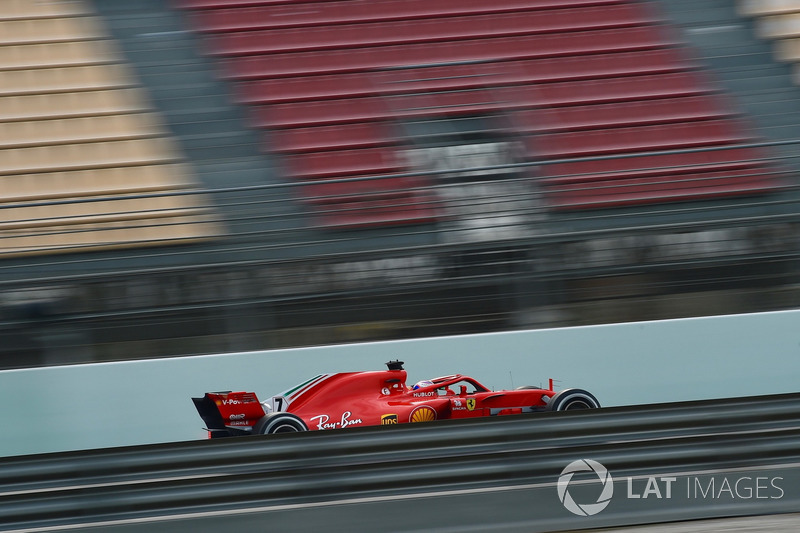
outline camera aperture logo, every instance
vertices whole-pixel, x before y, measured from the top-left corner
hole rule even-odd
[[[604,466],[598,462],[588,459],[581,459],[572,462],[566,466],[559,476],[557,484],[557,490],[560,501],[568,511],[580,516],[591,516],[597,514],[607,507],[613,495],[614,483],[610,474]],[[595,502],[581,503],[576,502],[572,496],[569,489],[574,475],[580,472],[593,472],[597,477],[602,487],[600,494]]]

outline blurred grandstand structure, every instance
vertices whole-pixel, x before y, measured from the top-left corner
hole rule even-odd
[[[800,58],[800,0],[723,2],[676,0],[214,0],[48,1],[0,0],[0,272],[0,368],[258,349],[330,343],[773,310],[798,306],[800,90],[793,61]]]

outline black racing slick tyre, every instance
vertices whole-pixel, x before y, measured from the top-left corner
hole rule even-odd
[[[267,434],[290,433],[307,431],[307,427],[302,419],[290,413],[280,412],[268,414],[259,419],[253,428],[253,434]]]
[[[546,408],[547,411],[567,411],[599,408],[600,405],[597,399],[590,393],[582,389],[566,389],[559,392],[551,398]]]

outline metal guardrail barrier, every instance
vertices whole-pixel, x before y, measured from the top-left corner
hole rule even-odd
[[[787,511],[800,504],[798,492],[785,486],[800,475],[800,394],[665,404],[483,420],[460,421],[264,437],[251,437],[17,457],[0,459],[0,531],[56,531],[102,525],[105,531],[117,526],[146,528],[154,519],[184,524],[193,520],[225,518],[227,525],[259,513],[290,513],[316,520],[314,513],[346,503],[367,517],[379,502],[414,502],[419,513],[391,526],[392,531],[459,527],[460,506],[477,496],[493,511],[483,518],[514,531],[510,516],[527,516],[525,531],[540,531],[659,521],[658,517],[677,519]],[[641,494],[646,476],[691,475],[705,495],[710,489],[705,477],[715,472],[734,472],[752,479],[769,470],[773,494],[766,500],[743,498],[739,508],[709,497],[671,501],[643,515],[633,504],[656,505],[656,499],[630,498],[634,479]],[[579,458],[599,461],[621,484],[612,508],[595,516],[577,517],[558,504],[556,483],[563,468]],[[507,508],[510,492],[519,495],[522,490],[544,494],[523,507]],[[476,526],[475,519],[464,513],[464,529]],[[368,531],[353,520],[351,531]],[[454,503],[443,503],[456,494],[464,497]],[[624,479],[629,480],[625,499]],[[312,527],[304,517],[304,528]],[[682,480],[674,486],[683,490]]]
[[[790,150],[799,139],[754,144],[492,164],[492,157],[463,169],[429,169],[385,175],[235,185],[127,195],[26,200],[0,206],[10,228],[23,226],[44,248],[18,254],[8,242],[17,233],[6,234],[0,256],[0,330],[8,340],[0,349],[0,369],[140,357],[212,353],[506,330],[673,318],[787,309],[800,303],[798,227],[797,155]],[[214,222],[220,233],[208,242],[171,246],[109,248],[105,238],[71,249],[65,242],[87,230],[63,210],[110,205],[121,217],[135,215],[125,203],[134,198],[159,203],[185,196],[207,198],[209,212],[201,220]],[[349,187],[371,180],[385,194],[413,193],[420,197],[387,199],[372,207],[402,211],[424,204],[442,214],[435,222],[380,225],[359,229],[326,225],[320,219],[347,217],[373,209],[356,203],[329,203],[330,198],[305,190],[322,185]],[[765,194],[725,193],[698,201],[673,202],[675,190],[706,190],[709,177],[674,177],[710,163],[652,165],[651,157],[712,154],[731,149],[730,163],[748,168],[746,180],[776,180]],[[608,195],[633,193],[639,180],[612,180],[616,172],[591,165],[625,159],[624,172],[663,172],[666,177],[648,179],[648,187],[663,187],[664,200],[597,209]],[[194,222],[190,218],[162,217],[156,208],[148,230],[155,232]],[[598,205],[556,206],[547,197],[575,194],[598,198]],[[765,151],[763,157],[736,155],[741,148]],[[536,171],[552,169],[545,186]],[[58,254],[44,252],[62,239]],[[106,230],[111,233],[125,229],[121,222]],[[553,169],[579,165],[578,170]]]

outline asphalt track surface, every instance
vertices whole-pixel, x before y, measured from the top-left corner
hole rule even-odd
[[[421,532],[532,532],[582,530],[648,524],[646,531],[727,531],[744,525],[762,531],[774,526],[798,532],[796,513],[800,504],[800,394],[630,408],[458,423],[430,424],[274,437],[259,437],[0,459],[0,531],[36,533],[49,531],[170,532],[238,531]],[[568,480],[569,499],[589,506],[601,500],[611,484],[614,492],[598,512],[581,517],[568,511],[557,486],[566,465],[586,458],[600,462],[612,476],[603,481],[596,472],[579,472]],[[717,522],[720,517],[750,517]]]

